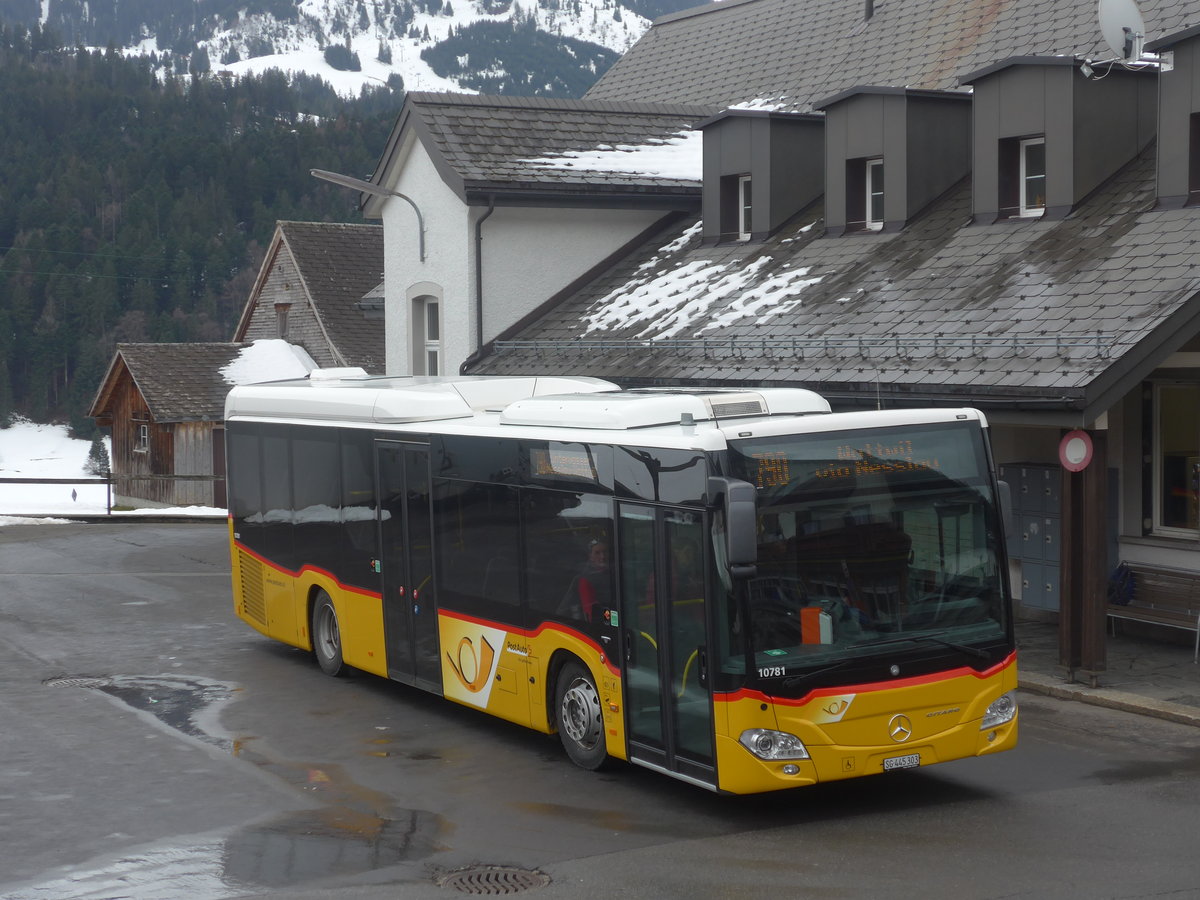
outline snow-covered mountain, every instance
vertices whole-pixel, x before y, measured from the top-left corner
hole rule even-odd
[[[653,17],[694,5],[698,0],[0,0],[0,21],[54,29],[65,44],[116,48],[130,54],[152,55],[163,71],[258,73],[272,68],[320,76],[343,95],[357,95],[363,88],[402,78],[405,89],[565,95],[579,94],[644,33]]]

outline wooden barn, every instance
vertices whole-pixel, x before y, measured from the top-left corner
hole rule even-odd
[[[277,362],[252,380],[303,376],[313,367],[359,366],[374,375],[384,372],[382,271],[383,267],[382,226],[323,223],[279,222],[231,343],[119,344],[89,414],[99,427],[111,430],[115,503],[136,506],[225,505],[223,417],[225,396],[236,377],[221,372],[253,346],[259,358]],[[278,366],[301,368],[286,373]]]
[[[111,428],[115,504],[143,506],[226,506],[223,419],[225,397],[231,385],[220,371],[234,362],[248,343],[200,343],[146,344],[119,344],[89,413],[100,427]]]

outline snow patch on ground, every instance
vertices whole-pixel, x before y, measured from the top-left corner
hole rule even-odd
[[[0,429],[0,479],[18,478],[90,479],[95,478],[84,470],[92,442],[70,437],[68,426],[36,424],[17,417],[10,427]],[[73,514],[82,516],[105,515],[108,495],[105,484],[70,483],[66,484],[18,484],[0,483],[0,525],[65,522]],[[113,516],[144,514],[207,517],[225,517],[227,510],[205,507],[113,511]],[[111,455],[111,446],[105,438],[106,447]]]

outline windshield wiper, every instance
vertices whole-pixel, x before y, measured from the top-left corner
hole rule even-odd
[[[986,660],[991,658],[990,654],[978,648],[947,640],[940,636],[946,632],[942,632],[938,634],[916,634],[896,637],[884,641],[870,642],[860,642],[854,646],[863,647],[876,647],[892,645],[907,642],[926,642],[935,643],[945,647],[959,651],[976,658]]]
[[[847,657],[836,662],[818,669],[801,673],[784,678],[781,684],[786,690],[805,681],[849,665],[852,662],[860,661],[861,657]]]
[[[947,640],[937,634],[923,635],[915,635],[898,637],[876,642],[860,642],[851,646],[856,649],[872,649],[907,642],[925,642],[934,643],[966,654],[978,659],[987,660],[991,658],[990,654],[978,648]],[[844,667],[852,663],[863,662],[863,655],[852,655],[818,669],[795,674],[784,678],[781,683],[785,689]]]

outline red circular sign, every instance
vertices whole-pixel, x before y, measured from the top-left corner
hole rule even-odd
[[[1094,450],[1092,440],[1089,434],[1081,430],[1074,430],[1063,436],[1059,448],[1059,461],[1066,470],[1073,472],[1085,470],[1092,460]]]

